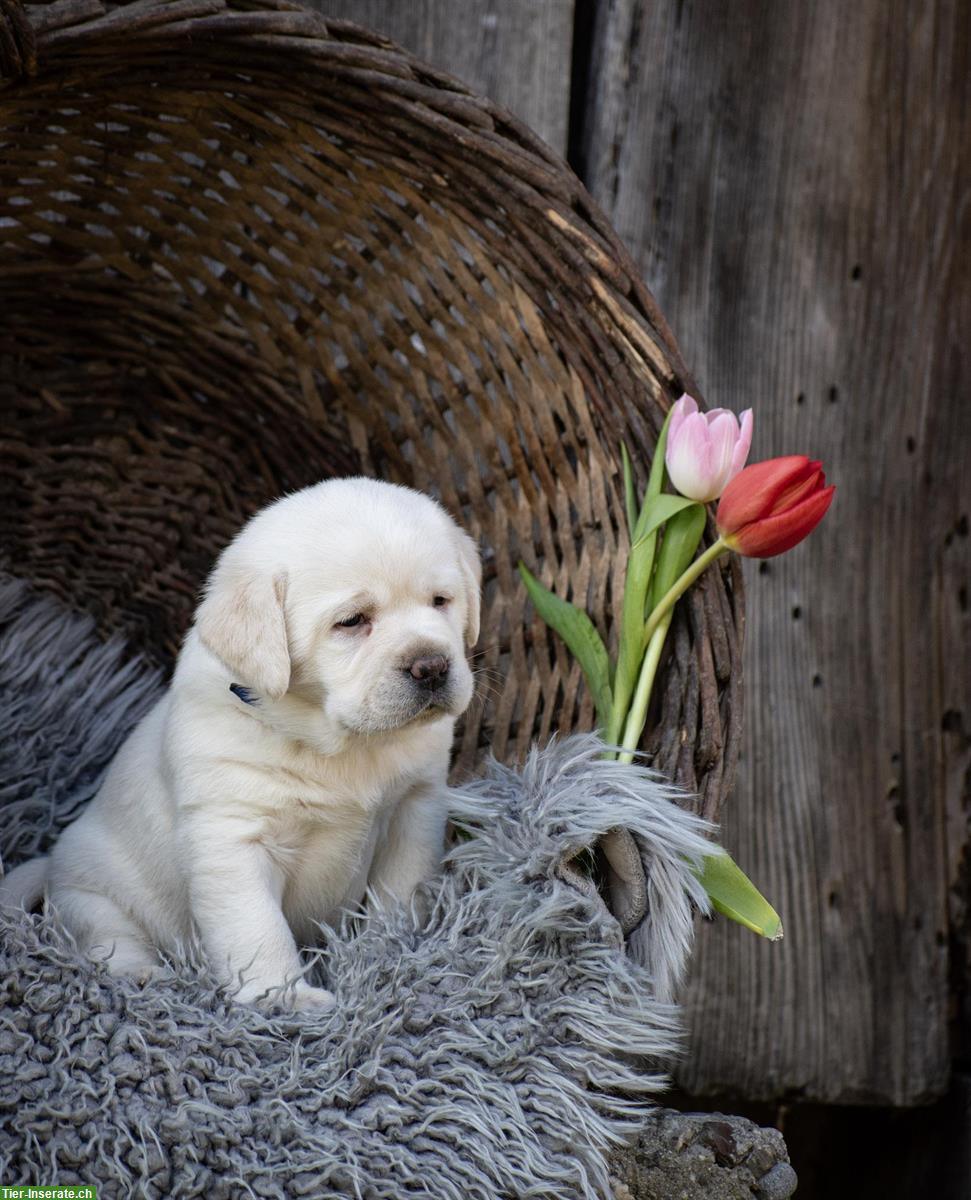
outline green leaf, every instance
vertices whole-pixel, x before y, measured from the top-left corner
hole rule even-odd
[[[644,499],[645,508],[652,498],[660,494],[663,488],[665,476],[665,467],[666,445],[671,414],[673,410],[669,410],[661,429],[655,449],[647,487]]]
[[[647,597],[654,565],[656,540],[659,527],[691,506],[700,507],[697,503],[679,496],[661,494],[646,498],[638,524],[642,531],[630,549],[624,591],[617,667],[614,684],[614,704],[607,741],[617,741],[634,691],[643,655],[642,641]]]
[[[635,539],[635,531],[638,517],[632,467],[630,457],[625,443],[621,441],[621,450],[625,499],[629,536],[632,544]]]
[[[687,568],[696,554],[705,527],[706,515],[704,506],[697,502],[690,502],[670,518],[665,526],[660,550],[657,557],[657,564],[646,610],[648,616]]]
[[[636,521],[631,521],[634,508],[632,472],[626,446],[622,444],[621,449],[625,473],[625,492],[628,522],[631,532],[631,546],[627,565],[619,635],[618,658],[613,685],[613,700],[609,723],[606,728],[606,740],[611,743],[618,743],[632,697],[643,654],[642,639],[646,598],[653,570],[658,528],[666,520],[686,504],[693,503],[680,497],[660,497],[664,479],[664,458],[670,412],[663,426],[656,445],[647,487],[640,512]]]
[[[561,637],[580,664],[594,701],[600,727],[606,728],[611,710],[611,666],[608,653],[600,636],[589,617],[582,609],[556,596],[537,580],[521,561],[518,568],[536,610],[545,622]]]
[[[679,513],[693,506],[701,509],[702,505],[698,502],[682,496],[665,493],[646,499],[638,520],[637,537],[632,547],[632,553],[641,545],[647,542],[654,533],[666,522]]]
[[[699,879],[709,896],[715,910],[769,940],[776,941],[783,937],[783,929],[780,917],[726,852],[705,857]]]

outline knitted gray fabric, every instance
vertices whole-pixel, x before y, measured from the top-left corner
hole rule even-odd
[[[519,772],[489,761],[484,778],[455,791],[454,818],[473,834],[451,851],[449,869],[412,912],[382,913],[330,933],[313,969],[338,998],[334,1011],[271,1015],[230,1002],[210,976],[196,947],[146,987],[112,977],[77,955],[51,915],[0,914],[0,1182],[98,1184],[100,1197],[360,1197],[366,1200],[594,1197],[608,1195],[607,1151],[634,1136],[651,1095],[664,1084],[659,1069],[678,1047],[677,1009],[663,1000],[685,964],[691,937],[689,899],[704,907],[705,897],[687,867],[706,851],[705,826],[672,803],[673,792],[644,769],[599,760],[601,742],[583,734],[535,748]],[[159,674],[135,659],[125,664],[123,646],[98,644],[90,622],[0,579],[0,762],[0,850],[10,864],[43,850],[95,789],[107,761],[160,687]],[[619,927],[597,898],[585,896],[558,875],[564,861],[618,823],[635,831],[650,866],[652,907],[645,968],[625,955]]]

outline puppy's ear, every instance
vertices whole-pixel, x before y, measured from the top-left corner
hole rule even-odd
[[[480,630],[481,600],[480,594],[482,571],[479,553],[475,541],[465,532],[459,529],[458,534],[459,561],[466,586],[467,604],[467,612],[465,628],[465,640],[468,647],[473,647],[478,639]]]
[[[287,577],[284,571],[273,574],[226,562],[218,565],[210,580],[205,598],[196,613],[195,624],[202,642],[246,685],[259,694],[276,700],[284,695],[289,685],[291,670],[284,611]]]

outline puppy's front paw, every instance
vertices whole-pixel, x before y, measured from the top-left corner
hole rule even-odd
[[[287,1007],[295,1011],[325,1010],[334,1007],[336,1001],[333,993],[326,989],[312,986],[299,979],[292,989],[288,989],[283,995],[283,1001]]]
[[[139,985],[144,986],[161,976],[164,972],[162,966],[154,963],[150,965],[145,965],[133,971],[133,978]]]
[[[301,978],[289,985],[268,988],[265,984],[248,983],[244,985],[234,996],[236,1003],[253,1004],[264,1010],[282,1008],[293,1011],[327,1010],[335,1005],[335,996],[328,990],[310,985]]]

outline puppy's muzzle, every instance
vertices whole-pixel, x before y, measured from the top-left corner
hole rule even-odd
[[[410,665],[404,668],[416,682],[423,691],[434,692],[438,690],[446,684],[448,679],[449,661],[442,655],[417,657]]]

